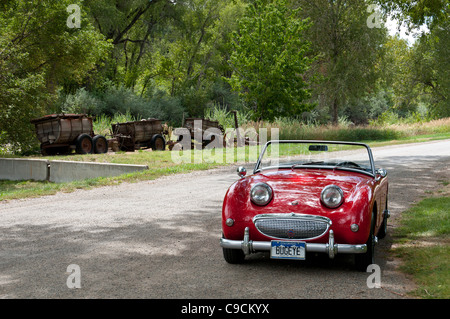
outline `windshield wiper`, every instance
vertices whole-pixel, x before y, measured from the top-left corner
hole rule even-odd
[[[357,164],[353,162],[349,161],[344,161],[346,162],[341,162],[334,165],[333,169],[344,169],[344,170],[348,169],[355,170],[359,170],[369,172],[371,172],[371,168]]]
[[[324,161],[318,161],[316,162],[307,162],[309,163],[296,164],[292,165],[291,169],[293,169],[297,167],[312,165],[324,165]]]

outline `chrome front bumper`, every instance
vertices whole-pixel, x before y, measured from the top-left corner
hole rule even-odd
[[[354,254],[365,253],[367,250],[367,245],[365,244],[352,245],[348,244],[336,244],[334,240],[334,234],[333,230],[329,230],[329,240],[327,244],[313,243],[306,243],[306,251],[311,252],[324,253],[328,254],[329,258],[334,258],[336,254],[340,253],[349,254]],[[244,240],[231,240],[222,238],[220,242],[221,247],[231,249],[239,249],[243,250],[244,254],[248,255],[257,251],[271,251],[271,241],[250,241],[249,228],[247,227],[244,232]]]

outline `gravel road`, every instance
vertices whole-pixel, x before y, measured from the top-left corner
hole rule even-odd
[[[264,254],[255,254],[244,265],[229,265],[223,259],[219,241],[221,234],[221,204],[227,188],[238,178],[234,166],[213,170],[166,177],[151,181],[85,190],[33,199],[0,202],[0,298],[237,298],[375,298],[405,298],[405,294],[414,287],[410,280],[396,270],[399,261],[388,253],[392,243],[390,236],[381,241],[376,252],[376,263],[382,268],[381,288],[368,288],[366,283],[369,273],[354,272],[350,256],[338,255],[334,261],[320,255],[301,262],[271,260]],[[434,190],[442,184],[439,180],[450,180],[450,140],[385,147],[373,149],[376,165],[387,169],[390,182],[389,202],[392,215],[389,231],[397,224],[402,211],[425,196],[427,190]],[[66,283],[69,275],[66,268],[74,263],[80,267],[81,289],[69,289]]]

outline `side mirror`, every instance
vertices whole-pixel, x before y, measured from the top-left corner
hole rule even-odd
[[[240,166],[239,168],[238,166],[237,172],[239,177],[244,178],[246,175],[246,171],[245,167]]]
[[[377,169],[375,173],[376,173],[376,179],[377,181],[387,176],[387,171],[385,169],[381,168]]]

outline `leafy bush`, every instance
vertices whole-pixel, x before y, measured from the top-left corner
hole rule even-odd
[[[218,121],[220,125],[222,125],[224,129],[229,128],[235,128],[235,120],[234,115],[231,111],[227,111],[226,107],[222,107],[216,103],[214,103],[213,106],[209,107],[205,112],[204,116],[205,118]],[[237,114],[238,122],[239,127],[248,123],[250,119],[250,114],[247,112],[238,111]]]
[[[104,102],[103,107],[99,113],[108,115],[113,117],[116,113],[120,113],[124,114],[128,112],[133,116],[146,118],[149,117],[156,117],[156,114],[149,108],[149,104],[147,100],[138,96],[130,89],[123,87],[124,86],[118,87],[112,86],[107,89],[101,96],[102,101]]]
[[[99,92],[90,92],[83,88],[77,90],[74,94],[70,94],[61,98],[59,109],[65,113],[85,113],[97,117],[104,116],[111,119],[117,115],[127,115],[126,118],[132,117],[137,118],[156,118],[164,121],[168,121],[171,125],[180,125],[181,123],[184,110],[180,103],[180,99],[171,97],[161,91],[158,91],[150,97],[142,97],[135,94],[132,89],[110,85],[105,87],[103,91]]]
[[[183,117],[184,109],[179,98],[168,96],[165,92],[161,91],[157,91],[150,99],[148,104],[149,112],[149,117],[159,118],[160,119],[168,122],[169,125],[176,126],[181,126]]]
[[[370,125],[375,126],[397,125],[406,124],[422,123],[432,120],[426,115],[424,115],[418,112],[409,112],[406,116],[402,117],[397,113],[392,110],[384,111],[376,120],[369,121]]]
[[[89,92],[84,88],[80,88],[82,89],[77,90],[75,94],[70,94],[66,96],[61,98],[61,104],[60,108],[63,113],[85,114],[96,115],[100,115],[102,110],[104,109],[104,102],[98,97]]]
[[[116,113],[112,118],[104,114],[101,115],[96,117],[93,122],[93,126],[95,134],[98,134],[106,136],[110,135],[111,131],[111,124],[116,123],[120,123],[136,121],[140,120],[141,119],[133,116],[128,112],[124,114],[120,113]]]

